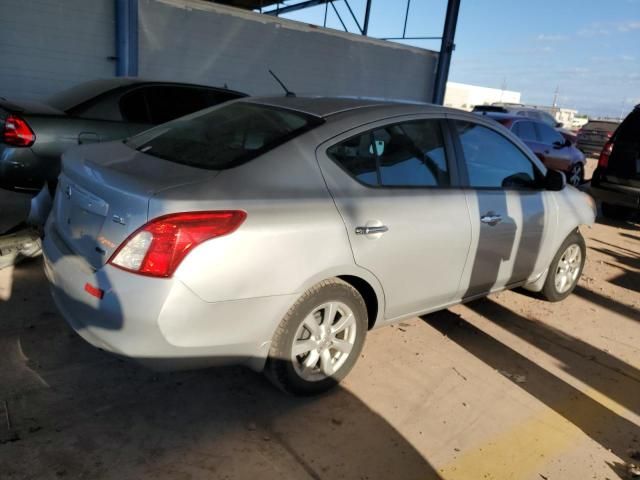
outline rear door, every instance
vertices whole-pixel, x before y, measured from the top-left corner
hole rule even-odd
[[[543,175],[535,164],[521,148],[500,132],[486,125],[480,125],[465,119],[453,121],[462,180],[469,208],[472,228],[472,244],[462,281],[464,290],[462,297],[470,298],[522,282],[538,271],[546,261],[540,254],[544,249],[549,233],[549,226],[554,224],[557,216],[555,203],[548,192],[539,187]]]
[[[608,181],[624,184],[631,186],[640,188],[640,108],[637,108],[630,113],[615,133],[613,140],[613,147],[612,152],[609,158],[608,166],[605,174]]]
[[[440,118],[407,118],[375,123],[355,129],[321,145],[317,150],[317,156],[331,194],[345,223],[356,263],[374,274],[380,281],[384,290],[386,307],[385,318],[389,319],[403,315],[434,309],[451,301],[459,291],[459,284],[470,242],[471,228],[465,197],[457,185],[457,175],[448,134]]]

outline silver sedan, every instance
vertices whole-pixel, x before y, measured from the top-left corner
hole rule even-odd
[[[120,142],[80,147],[66,154],[44,240],[45,268],[56,304],[70,325],[92,345],[158,368],[173,369],[240,363],[265,372],[281,389],[297,394],[314,394],[332,387],[350,371],[361,352],[367,330],[509,288],[523,286],[555,302],[572,293],[585,262],[585,243],[577,228],[595,221],[594,201],[565,182],[564,174],[546,168],[519,139],[493,121],[443,107],[353,99],[305,98],[250,98],[197,112]]]

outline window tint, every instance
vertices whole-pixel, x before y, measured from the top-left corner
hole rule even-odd
[[[146,101],[145,88],[138,88],[125,94],[120,100],[120,108],[123,118],[127,121],[133,123],[151,124],[150,116]]]
[[[457,128],[464,155],[469,177],[469,183],[471,187],[479,188],[488,187],[493,188],[508,187],[535,187],[538,175],[537,170],[525,154],[510,141],[491,129],[473,123],[457,121]]]
[[[516,121],[512,129],[513,133],[523,140],[526,141],[530,141],[534,142],[538,141],[535,128],[533,123],[528,121]]]
[[[374,186],[379,184],[377,174],[375,150],[372,133],[368,132],[349,139],[331,147],[327,150],[327,154],[344,168],[355,178],[363,183]]]
[[[266,152],[302,133],[322,123],[322,119],[290,110],[245,102],[225,104],[219,108],[196,113],[159,126],[128,139],[126,143],[137,150],[174,162],[206,169],[223,169],[245,162]]]
[[[328,149],[328,155],[343,166],[353,176],[365,184],[398,187],[421,186],[446,186],[450,184],[441,129],[438,121],[416,121],[386,126],[350,139]]]
[[[120,107],[125,118],[131,118],[132,122],[141,123],[160,124],[218,104],[238,97],[238,94],[199,87],[177,86],[165,86],[159,85],[139,88],[121,98]]]
[[[640,109],[635,109],[629,114],[620,126],[615,136],[615,141],[617,142],[640,143]]]
[[[554,129],[545,124],[538,123],[536,126],[540,137],[540,141],[545,144],[550,145],[554,144],[555,142],[564,143],[564,137],[558,132]]]
[[[69,115],[80,117],[80,118],[113,121],[122,121],[123,119],[117,101],[118,93],[109,93],[79,105],[68,111]]]

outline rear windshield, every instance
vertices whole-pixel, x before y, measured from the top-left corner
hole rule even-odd
[[[324,121],[320,118],[292,110],[240,101],[200,111],[161,125],[126,140],[126,144],[144,153],[174,162],[199,168],[215,170],[229,168],[252,159],[315,127]]]

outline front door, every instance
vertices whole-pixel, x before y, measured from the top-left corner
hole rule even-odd
[[[463,299],[488,293],[527,280],[539,267],[540,254],[546,239],[547,226],[555,216],[555,207],[549,193],[540,188],[542,177],[540,170],[524,152],[507,138],[493,129],[467,121],[455,121],[461,153],[463,173],[472,226],[472,244],[463,280]]]
[[[445,146],[442,124],[438,119],[408,120],[374,124],[355,130],[319,147],[317,151],[318,159],[329,188],[346,226],[356,264],[372,272],[379,279],[384,291],[386,307],[385,318],[390,319],[400,316],[434,309],[451,301],[456,296],[470,243],[471,226],[464,192],[455,186],[455,176]]]

